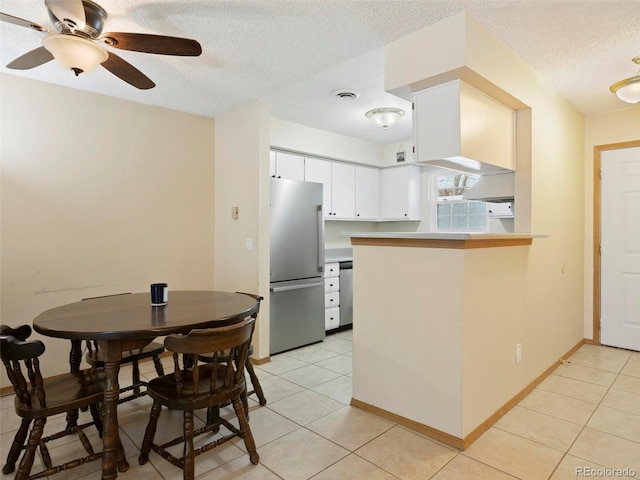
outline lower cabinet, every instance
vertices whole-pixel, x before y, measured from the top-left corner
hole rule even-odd
[[[325,265],[324,275],[325,277],[325,331],[326,331],[338,328],[340,324],[340,310],[339,303],[340,299],[339,292],[339,263],[330,263]]]

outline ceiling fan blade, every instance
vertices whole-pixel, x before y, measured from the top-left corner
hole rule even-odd
[[[109,45],[116,48],[133,51],[156,54],[184,56],[199,56],[202,52],[201,45],[195,40],[177,37],[137,33],[109,32],[99,38]]]
[[[42,46],[30,51],[14,60],[6,66],[7,68],[21,70],[27,70],[38,66],[48,62],[54,59],[53,55]]]
[[[0,12],[0,21],[3,21],[9,23],[34,29],[35,30],[43,32],[48,32],[49,30],[45,27],[38,24],[34,22],[17,17],[6,14]]]
[[[110,52],[109,53],[109,58],[101,64],[102,66],[116,76],[133,86],[139,89],[152,89],[156,84],[140,71],[120,57]]]
[[[84,28],[86,21],[85,11],[82,0],[45,0],[45,5],[54,16],[60,21],[67,23],[72,23],[77,28]]]

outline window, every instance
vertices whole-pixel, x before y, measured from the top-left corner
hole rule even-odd
[[[485,202],[463,200],[462,196],[465,190],[472,187],[478,179],[478,175],[460,173],[455,175],[435,176],[434,188],[435,192],[435,231],[468,231],[482,232],[487,230],[487,211]]]

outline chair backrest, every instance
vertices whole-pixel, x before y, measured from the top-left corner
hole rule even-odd
[[[13,328],[7,325],[2,324],[0,327],[0,335],[5,336],[11,336],[19,340],[24,341],[31,335],[32,331],[31,327],[25,324],[15,328]]]
[[[33,405],[33,400],[30,392],[34,392],[41,406],[45,406],[46,404],[43,386],[43,378],[40,369],[40,363],[38,357],[44,353],[45,347],[40,340],[22,341],[12,336],[4,335],[0,335],[0,354],[8,376],[13,386],[15,392],[20,402],[28,406]],[[25,370],[29,380],[30,386],[24,374]]]
[[[222,327],[206,329],[196,329],[185,335],[170,335],[165,338],[165,347],[173,353],[174,363],[174,375],[178,385],[182,385],[186,389],[191,389],[194,396],[213,394],[221,387],[228,389],[240,385],[244,378],[243,370],[247,358],[256,319],[252,315],[239,323]],[[200,368],[205,368],[211,371],[207,378],[212,379],[206,391],[199,392]],[[205,366],[200,366],[197,360],[198,354],[214,352],[210,363]],[[219,362],[225,351],[231,353],[229,357],[234,360]],[[179,362],[181,355],[183,359],[183,367]],[[221,377],[223,381],[221,386],[217,384]]]

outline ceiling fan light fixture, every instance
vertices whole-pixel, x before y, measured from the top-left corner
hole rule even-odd
[[[385,129],[395,124],[404,114],[404,110],[396,108],[379,108],[368,111],[365,116],[370,119],[377,125]]]
[[[64,68],[71,69],[78,75],[81,72],[89,72],[93,70],[100,64],[107,60],[109,56],[105,50],[91,41],[74,35],[66,34],[54,34],[44,38],[42,42],[44,46]]]
[[[635,104],[640,103],[640,68],[636,76],[635,76],[622,80],[611,85],[610,90],[611,92],[616,94],[620,99],[628,103]],[[640,55],[631,60],[636,64],[640,66]]]

